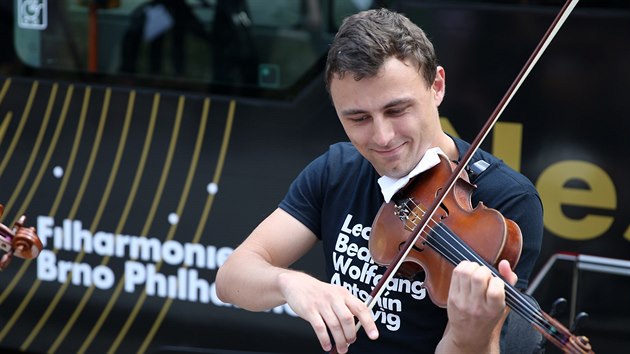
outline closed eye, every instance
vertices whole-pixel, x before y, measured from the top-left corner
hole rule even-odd
[[[385,115],[387,116],[394,117],[399,117],[405,115],[408,111],[408,107],[410,106],[407,106],[403,107],[397,107],[389,108],[385,111]]]
[[[370,117],[369,115],[365,114],[356,114],[352,115],[346,115],[344,118],[344,119],[353,123],[361,123],[367,121]]]
[[[410,99],[403,99],[401,100],[397,100],[389,104],[385,107],[384,114],[388,116],[397,117],[406,114],[413,105],[414,101]]]
[[[388,109],[386,112],[387,115],[392,116],[399,116],[405,113],[406,111],[406,109],[402,108],[396,108],[392,109]]]
[[[367,115],[361,115],[363,116],[358,116],[349,118],[352,122],[359,123],[365,121],[369,118]]]

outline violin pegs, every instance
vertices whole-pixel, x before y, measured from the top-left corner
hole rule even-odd
[[[584,312],[579,312],[575,317],[569,330],[573,333],[577,332],[578,330],[582,325],[588,318],[589,317],[588,313]]]
[[[564,298],[557,298],[553,303],[549,312],[550,317],[557,317],[557,314],[564,312],[568,303],[566,299]]]
[[[14,224],[15,235],[13,238],[13,246],[16,256],[20,258],[27,259],[37,258],[43,247],[34,227],[25,227],[26,216],[22,215]]]
[[[0,250],[7,252],[0,259],[0,270],[5,269],[9,264],[14,256],[25,259],[32,259],[38,256],[43,248],[42,241],[38,238],[35,227],[24,227],[26,217],[23,215],[15,222],[12,229],[1,223],[0,224]],[[5,207],[0,203],[0,216],[2,216]]]
[[[14,252],[6,252],[0,259],[0,271],[5,269],[10,263],[12,259],[13,253]]]
[[[42,250],[43,246],[40,240],[37,235],[34,227],[19,227],[17,231],[13,240],[14,245],[14,249],[17,256],[24,259],[32,259],[37,257]]]

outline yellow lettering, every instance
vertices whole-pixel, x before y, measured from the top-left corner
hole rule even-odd
[[[522,139],[523,123],[503,122],[497,122],[493,129],[493,136],[492,149],[491,153],[495,156],[501,159],[508,165],[517,171],[520,171],[521,163]],[[452,136],[460,138],[450,120],[446,117],[440,117],[441,124],[444,131]]]
[[[588,240],[599,236],[608,230],[613,222],[613,218],[609,216],[599,215],[588,213],[581,219],[570,218],[564,214],[562,207],[567,205],[589,208],[612,209],[616,208],[616,192],[610,176],[601,168],[593,164],[582,161],[568,160],[553,164],[543,171],[538,179],[536,186],[541,196],[545,212],[544,217],[544,223],[547,229],[560,237],[575,240]],[[587,185],[588,189],[582,189],[567,187],[567,181],[581,181]]]
[[[522,134],[523,126],[521,123],[503,122],[498,122],[493,129],[492,154],[503,160],[508,165],[517,171],[520,171],[521,166]]]

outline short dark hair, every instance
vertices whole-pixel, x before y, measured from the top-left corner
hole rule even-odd
[[[330,84],[334,74],[342,77],[347,73],[351,73],[357,81],[365,77],[374,77],[387,59],[394,57],[400,60],[410,60],[422,74],[428,87],[432,86],[436,74],[437,64],[437,59],[433,45],[423,30],[402,14],[385,9],[374,9],[357,13],[346,18],[340,27],[332,43],[328,53],[325,72],[325,81],[327,90],[330,91]]]

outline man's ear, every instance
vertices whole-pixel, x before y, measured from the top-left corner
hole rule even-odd
[[[436,76],[433,83],[431,88],[433,93],[434,99],[438,107],[440,105],[444,97],[445,93],[445,72],[444,67],[438,66],[436,70]]]

